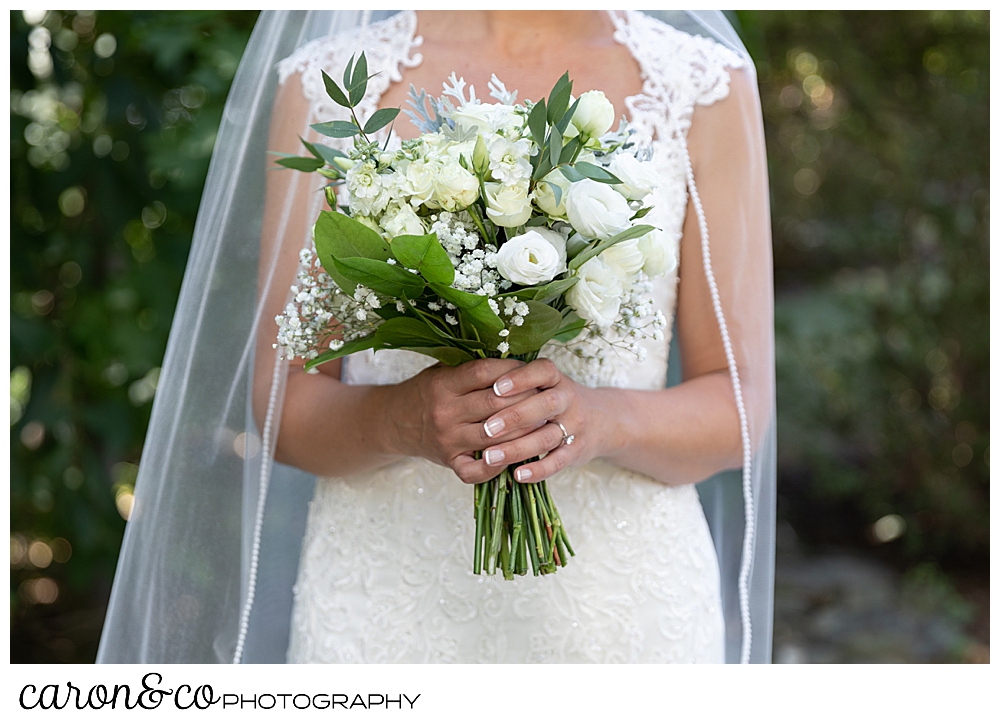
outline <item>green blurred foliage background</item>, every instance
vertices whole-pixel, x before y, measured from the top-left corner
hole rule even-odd
[[[758,68],[770,163],[775,264],[779,431],[779,515],[811,551],[849,549],[933,579],[952,596],[951,581],[988,580],[988,284],[989,18],[986,12],[739,12],[733,15]],[[223,103],[257,14],[218,11],[120,12],[11,13],[11,658],[12,662],[93,661],[161,361]]]

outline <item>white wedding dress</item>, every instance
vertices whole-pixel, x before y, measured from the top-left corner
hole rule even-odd
[[[723,662],[724,632],[717,555],[694,485],[672,487],[600,460],[562,472],[548,482],[577,556],[554,575],[507,580],[472,575],[473,494],[450,470],[421,459],[409,459],[353,477],[320,479],[310,509],[296,586],[288,660],[301,663],[506,662]],[[691,36],[638,12],[614,14],[617,40],[629,48],[643,72],[643,93],[627,99],[627,109],[641,141],[651,145],[661,179],[648,220],[679,238],[687,204],[682,145],[696,104],[707,105],[728,96],[730,67],[741,67],[743,59],[710,39]],[[401,80],[401,69],[420,64],[415,13],[408,10],[349,37],[323,38],[304,46],[278,66],[281,79],[302,72],[303,89],[318,119],[338,118],[340,110],[325,98],[319,68],[335,77],[352,53],[365,49],[371,71],[378,70],[361,115],[371,113],[389,84]],[[655,281],[654,301],[668,320],[668,339],[645,343],[648,353],[641,363],[634,355],[611,353],[603,365],[586,362],[559,345],[542,350],[568,375],[585,384],[657,390],[665,385],[670,324],[675,312],[677,272]],[[349,384],[394,384],[406,379],[435,361],[406,351],[367,352],[346,358],[341,377]]]

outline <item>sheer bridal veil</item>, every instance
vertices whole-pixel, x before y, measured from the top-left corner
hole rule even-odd
[[[369,26],[394,14],[388,11],[270,11],[261,13],[234,79],[217,137],[139,469],[133,510],[125,533],[98,655],[98,662],[281,662],[287,648],[294,582],[314,477],[273,461],[288,363],[275,362],[273,315],[284,306],[306,229],[292,198],[309,198],[308,219],[317,216],[322,199],[304,174],[284,172],[277,221],[264,219],[269,124],[278,88],[277,63],[311,40],[350,30],[362,51]],[[688,169],[688,187],[701,235],[703,279],[712,291],[712,310],[726,351],[741,421],[744,467],[698,485],[720,560],[729,661],[769,662],[771,637],[775,487],[773,318],[771,314],[770,237],[744,243],[742,235],[766,213],[767,194],[759,104],[754,91],[743,127],[731,130],[747,138],[749,176],[763,184],[743,197],[715,202],[710,182]],[[721,13],[668,11],[649,14],[689,34],[707,36],[740,55],[756,89],[753,65],[733,28]],[[671,377],[679,373],[677,349],[671,349]],[[308,124],[329,118],[303,118],[301,135],[307,138]],[[730,234],[724,255],[710,253]]]

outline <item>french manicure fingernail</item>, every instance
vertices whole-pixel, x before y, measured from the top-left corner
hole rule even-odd
[[[515,471],[515,476],[518,482],[525,482],[531,479],[531,469],[522,467]]]
[[[494,437],[504,429],[505,424],[502,418],[495,418],[485,422],[484,425],[485,432],[488,437]]]
[[[497,465],[503,462],[505,455],[503,451],[499,449],[489,449],[484,452],[485,461],[489,465]]]
[[[501,378],[495,382],[493,386],[495,394],[498,396],[502,396],[508,392],[513,388],[513,382],[508,378]]]

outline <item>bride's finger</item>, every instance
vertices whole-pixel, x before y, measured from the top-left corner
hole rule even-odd
[[[550,452],[562,443],[562,432],[558,425],[551,423],[545,425],[537,430],[512,441],[486,448],[483,452],[482,460],[489,466],[497,471],[503,466],[515,463]]]
[[[497,396],[501,397],[513,395],[534,388],[543,389],[553,387],[558,384],[562,376],[555,364],[547,358],[541,358],[506,373],[499,377],[493,385],[493,389]]]
[[[516,481],[526,483],[535,482],[549,478],[570,465],[575,458],[576,454],[572,446],[568,445],[560,445],[543,459],[515,468],[514,475]]]
[[[516,432],[530,430],[544,421],[553,419],[562,414],[568,409],[572,397],[564,385],[551,388],[543,390],[514,405],[491,416],[483,424],[484,431],[489,438],[496,438]]]
[[[462,396],[458,401],[462,405],[452,422],[465,423],[477,423],[482,427],[482,422],[499,412],[528,399],[538,391],[534,389],[527,390],[517,394],[499,397],[488,387],[487,389],[474,391]]]

